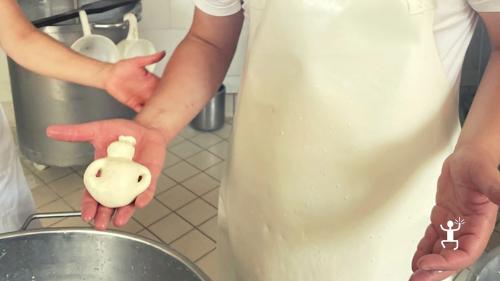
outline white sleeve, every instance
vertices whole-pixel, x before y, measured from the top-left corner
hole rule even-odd
[[[206,13],[213,16],[226,16],[234,14],[240,11],[242,8],[241,0],[193,0],[197,8]]]
[[[468,0],[468,1],[472,8],[478,12],[500,12],[500,0]]]

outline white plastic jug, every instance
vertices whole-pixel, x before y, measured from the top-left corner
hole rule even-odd
[[[95,59],[106,62],[113,63],[117,62],[120,58],[120,54],[118,49],[114,42],[105,36],[93,34],[92,35],[90,26],[86,12],[83,10],[79,11],[84,36],[80,38],[72,44],[71,48],[76,51],[82,54]]]
[[[138,25],[136,16],[132,13],[129,13],[124,16],[124,21],[128,21],[129,25],[129,32],[127,38],[118,43],[118,48],[120,55],[121,59],[127,59],[142,56],[152,55],[157,52],[152,42],[144,39],[139,39]],[[146,67],[148,71],[153,72],[155,68],[156,64],[154,64]]]

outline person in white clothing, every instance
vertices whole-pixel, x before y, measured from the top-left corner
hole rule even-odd
[[[344,280],[427,281],[442,280],[470,265],[481,255],[493,230],[500,201],[500,113],[497,109],[500,99],[500,0],[467,0],[445,1],[421,0],[345,0],[246,0],[243,7],[248,18],[249,39],[242,88],[239,93],[227,173],[220,191],[218,248],[221,281],[335,281]],[[235,50],[244,19],[241,0],[195,0],[196,9],[191,29],[168,63],[159,87],[134,122],[115,120],[79,125],[49,127],[48,134],[55,139],[71,141],[90,141],[97,147],[103,147],[123,131],[140,130],[140,135],[152,137],[137,144],[151,151],[140,154],[140,162],[158,168],[163,159],[160,152],[205,105],[222,82]],[[479,16],[483,18],[491,40],[493,54],[464,127],[460,132],[458,118],[458,82],[465,53]],[[440,242],[447,237],[439,225],[459,217],[467,222],[455,236],[461,246],[456,250],[442,248]],[[87,196],[85,214],[102,222],[110,220],[115,211],[100,207]],[[127,221],[136,206],[144,206],[152,196],[154,185],[132,205],[116,210],[114,220]],[[114,127],[112,134],[101,129]],[[418,242],[427,226],[424,238]]]
[[[5,0],[0,2],[0,47],[17,63],[35,72],[56,78],[106,90],[119,101],[138,111],[142,108],[144,101],[151,96],[159,80],[156,76],[145,70],[145,66],[155,63],[163,58],[163,52],[150,56],[121,61],[114,65],[97,61],[80,55],[40,32],[25,18],[15,0]],[[14,231],[19,229],[27,216],[35,212],[33,200],[21,167],[8,123],[2,108],[0,106],[0,233]]]

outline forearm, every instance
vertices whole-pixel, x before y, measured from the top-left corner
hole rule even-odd
[[[495,157],[500,160],[500,59],[500,32],[497,25],[500,24],[500,13],[490,13],[488,14],[482,14],[485,23],[489,33],[492,47],[492,52],[486,69],[463,128],[457,147],[458,148],[469,145],[480,146],[494,154]]]
[[[15,62],[32,71],[40,74],[58,79],[96,88],[103,88],[111,65],[106,63],[97,61],[80,55],[44,34],[33,29],[33,32],[26,35],[25,37],[14,40],[4,45],[4,50]]]
[[[61,44],[47,35],[40,32],[25,18],[15,1],[9,0],[4,0],[0,5],[0,44],[7,54],[15,61],[22,66],[40,74],[76,83],[99,88],[103,88],[107,72],[111,65],[82,56]]]
[[[489,63],[477,92],[463,128],[459,141],[459,146],[472,143],[476,143],[487,146],[492,148],[500,154],[500,112],[499,108],[500,104],[500,50],[491,55]]]
[[[236,22],[225,35],[228,36],[227,42],[223,44],[218,44],[208,40],[194,30],[191,31],[178,47],[167,65],[161,82],[155,94],[148,102],[136,119],[141,124],[161,130],[167,140],[171,139],[176,135],[187,125],[212,97],[222,82],[228,69],[236,48],[243,18],[241,14],[235,16]]]

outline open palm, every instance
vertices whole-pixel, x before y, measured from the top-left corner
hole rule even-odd
[[[151,183],[147,190],[140,194],[133,203],[127,206],[116,209],[108,208],[98,204],[86,190],[81,204],[82,218],[86,221],[94,220],[95,228],[103,230],[107,228],[108,224],[112,219],[115,226],[121,226],[125,225],[133,214],[135,206],[141,208],[146,206],[154,196],[156,185],[163,166],[166,150],[167,143],[164,137],[158,130],[144,127],[133,121],[119,119],[115,119],[74,125],[64,125],[50,126],[47,130],[47,135],[55,140],[75,142],[89,142],[95,147],[95,159],[106,157],[106,150],[109,144],[117,140],[121,135],[132,136],[137,140],[134,161],[135,161],[145,166],[150,170],[152,177]]]
[[[495,225],[498,208],[496,203],[500,203],[500,176],[497,169],[498,165],[491,155],[477,149],[464,149],[457,151],[446,160],[438,184],[436,203],[431,214],[431,223],[428,227],[423,238],[420,242],[414,256],[412,266],[414,273],[410,281],[439,281],[474,263],[484,251]],[[448,219],[453,221],[461,217],[465,222],[459,230],[454,233],[454,239],[459,241],[459,246],[457,250],[453,249],[455,245],[445,243],[446,249],[442,247],[441,241],[446,240],[446,232],[441,229],[441,225],[446,228]]]

